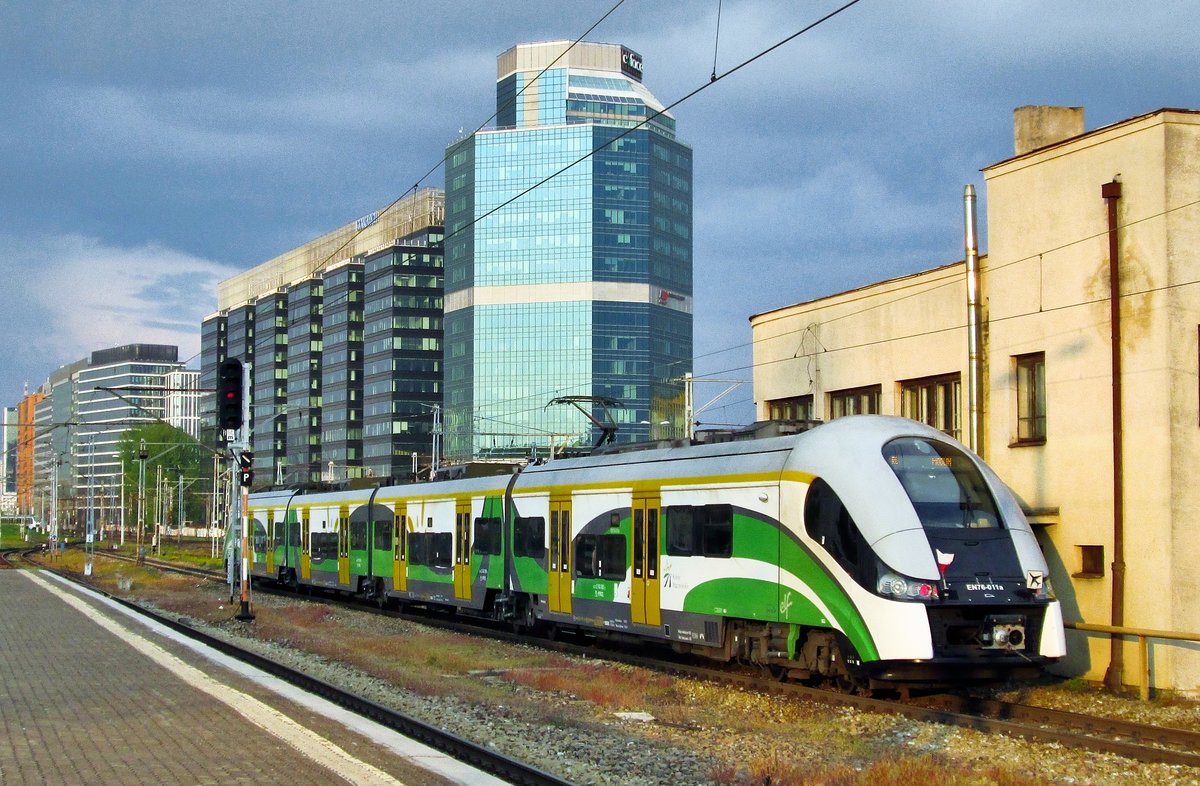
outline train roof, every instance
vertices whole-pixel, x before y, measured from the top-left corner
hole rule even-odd
[[[577,458],[558,459],[523,470],[516,488],[518,492],[526,487],[565,482],[564,474],[587,472],[589,482],[666,478],[697,475],[759,477],[768,474],[778,475],[789,469],[807,471],[811,457],[818,454],[843,456],[848,462],[861,461],[868,452],[877,456],[885,443],[899,436],[922,436],[954,441],[943,433],[916,421],[890,416],[861,415],[842,417],[792,435],[708,444],[673,446],[628,452],[617,452]]]

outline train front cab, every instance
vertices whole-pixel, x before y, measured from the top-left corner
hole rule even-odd
[[[808,486],[803,507],[806,532],[833,565],[828,568],[851,579],[842,580],[878,651],[854,664],[857,676],[880,682],[912,684],[1001,679],[1032,674],[1063,653],[1061,612],[1045,579],[1046,565],[1015,499],[990,470],[940,433],[913,423],[914,432],[875,443],[876,458],[865,452],[852,477],[832,469],[828,478],[816,477]]]

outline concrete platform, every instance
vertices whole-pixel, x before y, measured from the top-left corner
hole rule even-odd
[[[44,572],[0,570],[0,783],[7,784],[289,784],[394,784],[501,783],[497,779],[449,759],[439,753],[300,691],[141,618],[95,594],[81,591]]]

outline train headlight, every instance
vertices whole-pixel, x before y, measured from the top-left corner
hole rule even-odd
[[[932,583],[906,577],[890,572],[885,572],[880,578],[877,584],[877,593],[882,596],[899,600],[920,601],[931,601],[939,599],[940,595],[937,585]]]

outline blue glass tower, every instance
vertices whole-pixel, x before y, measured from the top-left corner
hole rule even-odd
[[[567,396],[604,397],[622,402],[606,413],[619,425],[618,442],[683,435],[683,380],[692,363],[692,161],[690,148],[675,140],[675,120],[641,83],[641,56],[617,44],[521,44],[498,57],[497,128],[476,133],[448,148],[446,157],[445,332],[446,455],[452,459],[545,450],[552,445],[589,444],[599,435],[592,423],[571,406],[547,406],[552,399]],[[584,404],[600,422],[607,417],[602,406]]]

